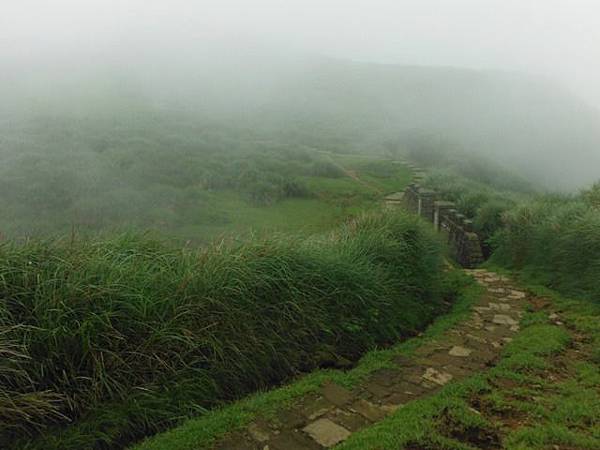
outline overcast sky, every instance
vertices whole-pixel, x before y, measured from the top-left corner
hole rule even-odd
[[[526,71],[543,74],[558,79],[595,105],[600,107],[600,0],[251,0],[1,0],[0,8],[0,56],[25,60],[46,57],[50,55],[97,48],[108,49],[142,45],[151,49],[165,42],[205,47],[217,42],[266,44],[292,50],[353,59],[406,64],[444,65]]]

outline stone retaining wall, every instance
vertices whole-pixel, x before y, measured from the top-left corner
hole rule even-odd
[[[424,188],[418,184],[425,174],[416,167],[408,165],[415,171],[415,181],[408,186],[404,193],[404,204],[411,211],[433,223],[435,229],[446,235],[452,255],[458,263],[467,268],[473,268],[484,261],[480,239],[473,229],[473,223],[457,210],[454,203],[442,200],[437,192]]]

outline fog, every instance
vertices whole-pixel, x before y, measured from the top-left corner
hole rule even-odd
[[[600,448],[600,326],[600,290],[600,0],[0,0],[0,450],[157,450],[268,448],[391,448],[449,448],[526,448]],[[393,394],[415,382],[423,362],[395,365],[401,347],[430,352],[432,342],[465,344],[432,356],[413,395]],[[526,402],[498,402],[503,409],[466,407],[513,395],[526,384],[532,398],[548,396],[531,410]],[[489,389],[463,394],[478,379],[489,379]],[[461,343],[453,334],[480,327]],[[328,413],[309,416],[318,404]],[[542,374],[554,383],[535,382]]]
[[[600,5],[593,1],[432,0],[390,1],[259,1],[55,0],[4,1],[0,16],[0,148],[3,210],[23,218],[17,229],[34,220],[41,225],[40,210],[57,216],[45,222],[97,220],[102,223],[140,218],[141,224],[163,217],[178,194],[183,206],[189,193],[160,191],[149,204],[139,198],[140,189],[150,190],[148,181],[179,190],[185,183],[178,179],[189,166],[189,148],[215,156],[219,175],[231,170],[216,149],[227,148],[240,152],[264,147],[323,150],[382,153],[420,137],[426,144],[485,156],[547,190],[576,190],[600,178],[600,95],[598,46]],[[171,163],[170,171],[160,172],[153,169]],[[208,177],[208,170],[187,177]],[[141,210],[132,212],[130,204],[135,202]],[[162,197],[165,203],[152,212]],[[39,199],[41,192],[53,198]],[[229,180],[228,187],[241,185]]]
[[[597,81],[600,65],[598,54],[600,5],[594,0],[448,0],[354,1],[330,0],[326,2],[313,0],[280,2],[273,0],[246,2],[239,0],[204,1],[78,0],[24,0],[3,2],[0,20],[0,49],[3,56],[26,62],[76,54],[82,64],[87,64],[86,53],[109,55],[127,50],[158,53],[180,49],[199,51],[215,45],[249,46],[276,47],[282,51],[295,51],[359,60],[415,65],[437,65],[524,71],[542,74],[560,81],[591,103],[600,106],[600,88]]]

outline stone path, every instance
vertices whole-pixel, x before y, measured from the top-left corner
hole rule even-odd
[[[326,154],[331,163],[337,167],[347,176],[368,189],[372,190],[378,193],[382,193],[382,190],[378,187],[370,183],[359,177],[356,171],[347,168],[333,159],[330,154]]]
[[[404,192],[397,192],[388,195],[384,197],[384,206],[388,209],[393,209],[395,208],[404,206]]]
[[[279,413],[272,421],[257,420],[241,431],[231,433],[214,447],[219,450],[314,450],[332,447],[348,438],[351,434],[381,420],[407,403],[434,393],[449,382],[462,379],[493,365],[500,354],[502,348],[519,329],[519,320],[522,315],[527,299],[527,294],[513,286],[509,279],[480,269],[466,271],[486,288],[486,292],[473,310],[469,319],[457,325],[433,341],[426,341],[411,358],[399,357],[394,361],[397,368],[378,371],[357,387],[351,391],[334,384],[323,385],[320,391],[302,398],[292,407]]]

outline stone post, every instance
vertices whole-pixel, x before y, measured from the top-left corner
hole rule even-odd
[[[467,232],[469,233],[465,233],[466,240],[465,245],[464,254],[462,263],[464,267],[469,268],[473,268],[484,261],[483,254],[481,248],[481,244],[478,234],[471,232]]]
[[[431,222],[433,222],[434,216],[434,205],[436,194],[434,191],[427,189],[420,188],[418,193],[419,195],[419,205],[418,212],[420,216],[425,218]]]
[[[479,237],[474,231],[473,221],[457,211],[453,202],[436,200],[438,194],[433,190],[422,188],[416,180],[407,186],[402,200],[408,209],[433,223],[434,228],[438,231],[444,231],[447,236],[449,248],[455,260],[464,267],[472,268],[484,261],[483,254]],[[386,198],[386,202],[400,202],[400,196]],[[423,178],[420,172],[415,178]],[[416,166],[416,170],[420,171]]]
[[[453,202],[443,201],[435,201],[434,204],[434,219],[433,217],[434,228],[439,231],[444,217],[449,213],[447,212],[455,206]]]

